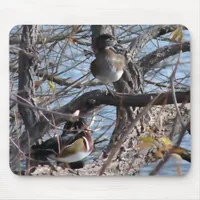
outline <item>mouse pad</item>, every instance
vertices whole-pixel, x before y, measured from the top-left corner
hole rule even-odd
[[[187,174],[191,166],[190,97],[190,35],[188,29],[182,25],[170,25],[20,25],[12,28],[9,35],[9,44],[10,118],[10,135],[9,139],[10,149],[10,155],[9,162],[11,171],[18,175],[41,176],[174,176],[181,176]]]

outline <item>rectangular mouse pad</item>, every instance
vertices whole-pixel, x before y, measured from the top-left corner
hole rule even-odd
[[[188,173],[191,163],[190,104],[190,37],[188,29],[182,25],[170,25],[20,25],[13,27],[9,34],[10,104],[10,135],[9,139],[10,149],[10,167],[12,172],[19,175],[42,176],[174,176],[181,176]]]

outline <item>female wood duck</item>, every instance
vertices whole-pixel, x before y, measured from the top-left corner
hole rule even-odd
[[[116,41],[114,37],[108,34],[103,34],[98,37],[94,45],[94,50],[96,58],[91,64],[90,69],[94,77],[105,83],[109,83],[118,81],[121,77],[123,75],[124,69],[126,66],[125,55],[124,57],[125,52],[122,48]]]
[[[36,159],[41,160],[49,160],[49,159],[61,162],[68,164],[73,163],[80,161],[81,161],[89,155],[93,150],[94,145],[93,140],[90,134],[91,132],[87,127],[84,119],[83,118],[79,118],[79,120],[75,122],[67,122],[64,127],[62,135],[59,138],[55,137],[51,138],[39,145],[39,144],[32,146],[32,150],[33,150],[32,156]],[[72,134],[72,137],[67,137]]]

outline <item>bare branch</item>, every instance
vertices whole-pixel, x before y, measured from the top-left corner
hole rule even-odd
[[[66,114],[59,112],[54,111],[50,111],[45,109],[30,105],[26,103],[24,103],[12,98],[10,98],[11,101],[15,101],[14,102],[19,104],[25,107],[29,108],[33,110],[43,111],[46,115],[47,113],[51,115],[56,115],[54,116],[58,115],[64,118],[66,119],[64,120],[70,121],[74,121],[78,120],[78,117],[71,114]]]
[[[147,72],[158,63],[163,60],[171,56],[178,54],[180,51],[180,44],[174,44],[172,45],[163,47],[156,50],[144,57],[139,61],[141,67],[143,68],[145,74]],[[181,47],[182,52],[185,52],[190,51],[190,42],[183,42],[182,45],[182,49]]]
[[[163,35],[174,30],[179,26],[175,25],[155,25],[157,26],[153,26],[148,29],[144,31],[144,33],[139,36],[132,41],[129,47],[128,52],[131,56],[132,61],[138,54],[147,42],[154,38],[159,37],[157,36]]]
[[[85,93],[79,97],[74,101],[58,109],[58,112],[65,112],[69,111],[69,107],[73,110],[72,113],[76,110],[80,110],[81,114],[83,115],[95,108],[101,105],[110,105],[119,107],[121,106],[126,107],[130,106],[137,107],[143,107],[147,105],[151,99],[159,95],[155,93],[151,94],[144,94],[134,95],[128,94],[116,93],[115,98],[113,95],[109,94],[108,95],[106,91],[97,90],[93,90],[93,91]],[[160,94],[159,98],[154,102],[154,105],[162,105],[164,101],[167,104],[174,104],[172,94],[171,92],[168,92]],[[176,92],[176,98],[178,103],[179,103],[183,102],[187,97],[189,102],[190,101],[188,97],[190,96],[190,92],[186,92]]]
[[[65,40],[67,38],[71,36],[71,31],[70,33],[68,32],[64,33],[66,34],[60,34],[56,36],[48,37],[45,38],[45,43],[51,43],[57,41]],[[20,38],[19,36],[17,37],[11,37],[10,40],[10,45],[12,45],[19,44],[20,42]],[[40,37],[40,39],[38,36],[37,41],[36,43],[39,44],[43,44],[44,42],[43,38]],[[76,30],[77,31],[80,27],[81,26],[74,26]]]
[[[100,106],[103,105],[107,105],[120,106],[122,105],[126,107],[129,106],[134,106],[143,107],[147,105],[151,99],[157,96],[159,94],[143,94],[135,96],[136,95],[120,94],[116,94],[116,97],[112,97],[114,96],[106,93],[108,92],[99,90],[95,90],[90,92],[85,93],[73,101],[66,105],[61,107],[57,110],[51,112],[51,111],[46,112],[46,118],[47,118],[51,121],[52,117],[52,115],[55,120],[55,124],[58,124],[63,122],[67,120],[65,118],[69,116],[63,113],[74,113],[76,110],[80,110],[80,115],[83,116],[87,114],[94,109],[96,109]],[[49,123],[45,120],[41,120],[41,121],[35,124],[32,128],[31,132],[36,132],[31,140],[31,145],[39,138],[43,136],[44,130],[46,131],[49,127],[50,129]],[[168,104],[172,104],[173,102],[173,98],[171,93],[162,93],[162,95],[161,93],[155,102],[154,100],[154,105],[162,105],[164,101]],[[177,92],[176,95],[177,100],[179,103],[189,96],[189,92]],[[22,135],[19,139],[19,140],[23,139],[23,141],[25,136],[23,133]],[[65,115],[59,115],[59,113],[62,113]],[[42,129],[40,131],[40,127],[41,125]],[[42,109],[44,112],[45,113],[45,109]],[[26,149],[27,148],[22,149],[25,151]],[[36,109],[40,110],[40,108]],[[71,116],[70,114],[69,117]]]

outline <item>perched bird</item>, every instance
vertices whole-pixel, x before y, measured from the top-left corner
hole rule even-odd
[[[69,165],[69,167],[74,166],[76,167],[71,167],[73,168],[77,168],[74,164],[75,163],[81,161],[89,155],[93,150],[94,145],[93,140],[91,136],[91,130],[88,129],[84,119],[83,118],[79,118],[79,120],[75,122],[67,122],[64,127],[62,135],[59,137],[54,137],[47,140],[41,144],[33,145],[32,148],[33,151],[31,155],[36,159],[43,160],[52,160],[65,163]],[[68,136],[70,135],[71,137]]]
[[[126,66],[126,62],[124,54],[125,54],[120,45],[118,45],[114,37],[108,34],[103,34],[105,35],[101,35],[95,40],[94,50],[96,58],[91,64],[90,69],[94,77],[105,83],[109,83],[118,81],[121,77],[123,75],[124,69]]]
[[[77,135],[73,141],[72,140],[70,144],[64,145],[64,146],[56,157],[56,160],[62,162],[67,163],[71,163],[76,162],[82,160],[88,156],[92,152],[93,148],[93,141],[90,134],[90,131],[86,129],[77,134]]]

